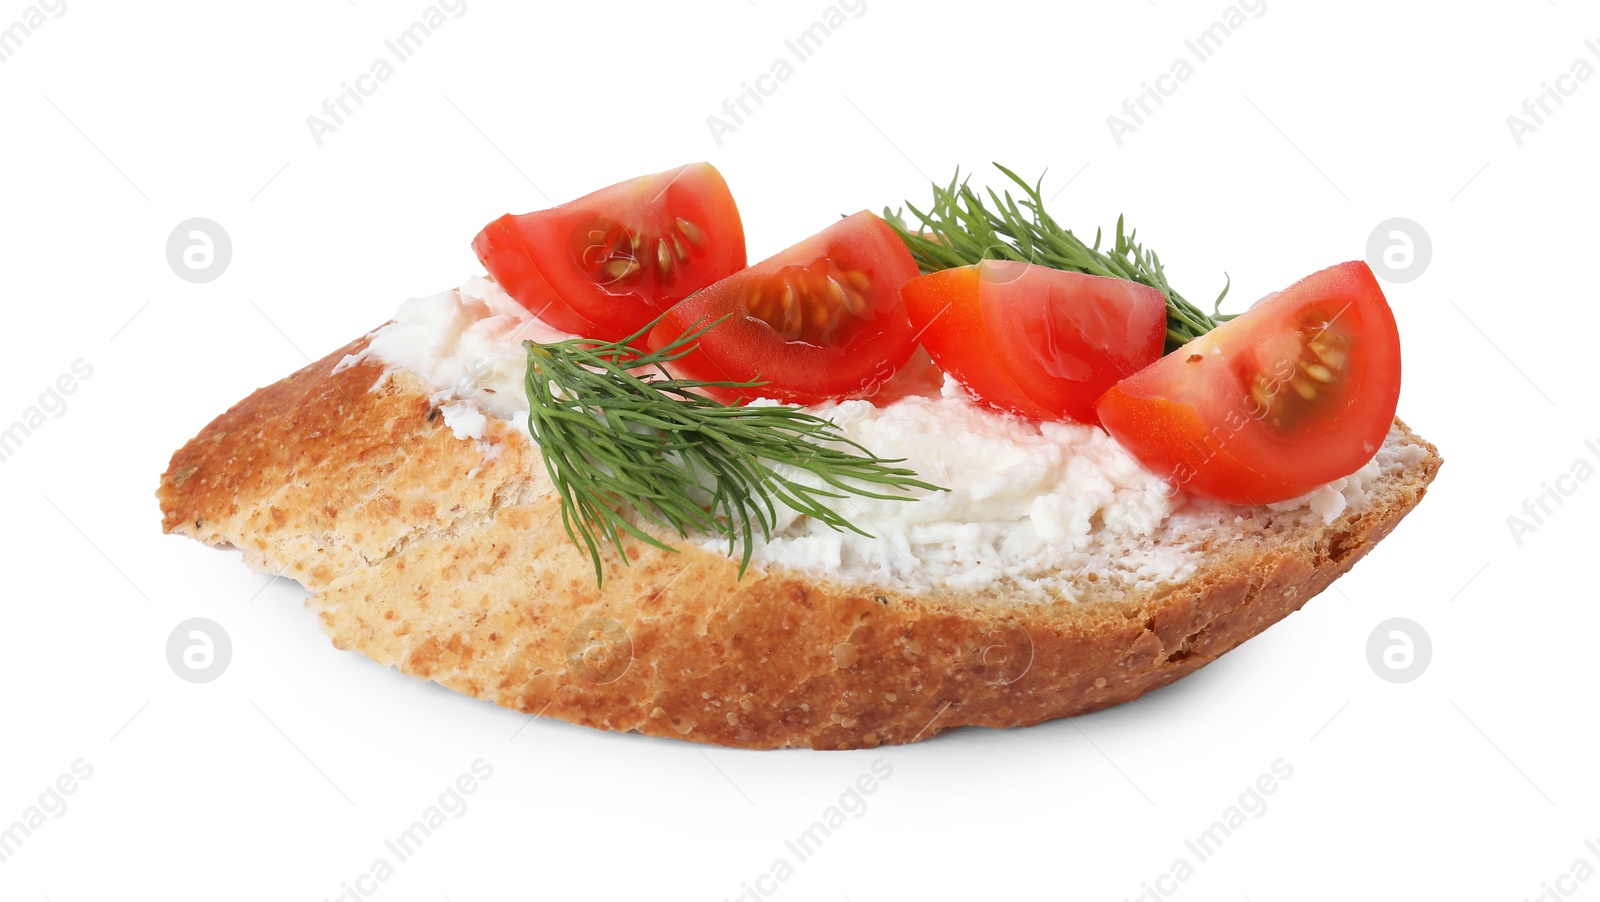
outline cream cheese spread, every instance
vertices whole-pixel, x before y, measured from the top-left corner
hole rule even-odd
[[[923,481],[949,488],[896,501],[851,497],[838,502],[839,512],[872,536],[835,531],[792,510],[782,509],[771,541],[759,541],[752,557],[755,566],[780,566],[829,578],[922,590],[978,590],[1006,583],[1055,597],[1067,592],[1081,576],[1111,575],[1136,583],[1184,579],[1198,562],[1190,543],[1148,541],[1186,503],[1182,494],[1145,469],[1102,430],[1092,426],[1026,420],[976,404],[955,381],[947,378],[879,404],[867,399],[828,403],[810,409],[880,457],[904,459]],[[524,340],[547,342],[572,337],[538,321],[491,280],[477,276],[458,289],[404,302],[391,323],[376,331],[361,358],[346,358],[341,368],[365,357],[410,372],[432,386],[448,427],[462,440],[478,441],[488,456],[496,452],[484,439],[488,416],[514,424],[527,435]],[[1331,523],[1379,472],[1377,461],[1300,499],[1270,506],[1276,511],[1307,510]],[[708,549],[727,547],[709,536],[701,541]]]

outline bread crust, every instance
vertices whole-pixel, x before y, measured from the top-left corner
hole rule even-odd
[[[366,346],[363,338],[248,398],[216,420],[175,454],[159,488],[164,530],[243,549],[249,564],[294,577],[314,593],[308,601],[337,647],[516,710],[596,727],[740,747],[846,749],[916,741],[964,725],[1023,726],[1118,705],[1188,675],[1299,608],[1365,555],[1420,501],[1441,463],[1435,448],[1395,421],[1405,440],[1424,450],[1420,465],[1376,487],[1373,502],[1328,524],[1300,525],[1283,535],[1218,543],[1186,581],[1090,603],[1007,598],[1003,592],[922,594],[826,581],[779,569],[752,569],[739,579],[735,562],[691,545],[673,555],[636,543],[628,567],[608,553],[604,588],[596,587],[591,561],[566,536],[535,445],[493,417],[482,439],[457,439],[417,378],[367,362],[334,369]]]

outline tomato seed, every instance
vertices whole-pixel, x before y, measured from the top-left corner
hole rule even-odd
[[[692,222],[686,219],[680,217],[675,220],[675,225],[678,230],[691,245],[699,246],[703,239],[703,232]]]
[[[656,260],[659,277],[663,280],[667,278],[671,271],[673,263],[671,255],[665,239],[658,239],[656,249]]]
[[[640,269],[639,263],[631,258],[616,258],[606,264],[604,271],[611,281],[615,281],[634,276]]]

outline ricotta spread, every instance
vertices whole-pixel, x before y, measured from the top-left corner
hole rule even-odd
[[[1004,583],[1058,598],[1086,575],[1092,580],[1105,576],[1136,583],[1184,579],[1198,563],[1193,543],[1148,540],[1186,503],[1183,496],[1146,470],[1100,428],[1075,424],[1030,421],[981,406],[948,377],[900,390],[894,400],[832,402],[810,409],[837,424],[841,432],[883,458],[903,458],[923,481],[949,488],[944,492],[918,492],[904,502],[854,497],[839,500],[840,513],[872,536],[837,531],[784,507],[770,541],[759,541],[752,557],[755,566],[780,566],[829,578],[921,590],[979,590]],[[341,368],[367,357],[409,372],[431,385],[448,426],[459,439],[478,441],[488,457],[498,452],[484,438],[489,415],[527,432],[523,340],[547,342],[573,337],[540,322],[488,278],[475,277],[458,289],[404,302],[391,323],[375,331],[365,352],[340,364]],[[1303,498],[1271,506],[1274,511],[1304,511],[1331,523],[1379,472],[1377,460],[1356,474],[1319,488]],[[706,536],[704,547],[725,549],[725,543]]]

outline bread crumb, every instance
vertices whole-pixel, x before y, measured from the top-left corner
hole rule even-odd
[[[854,646],[847,642],[836,644],[832,650],[832,656],[836,665],[841,668],[848,668],[854,666],[858,658],[858,654]]]

